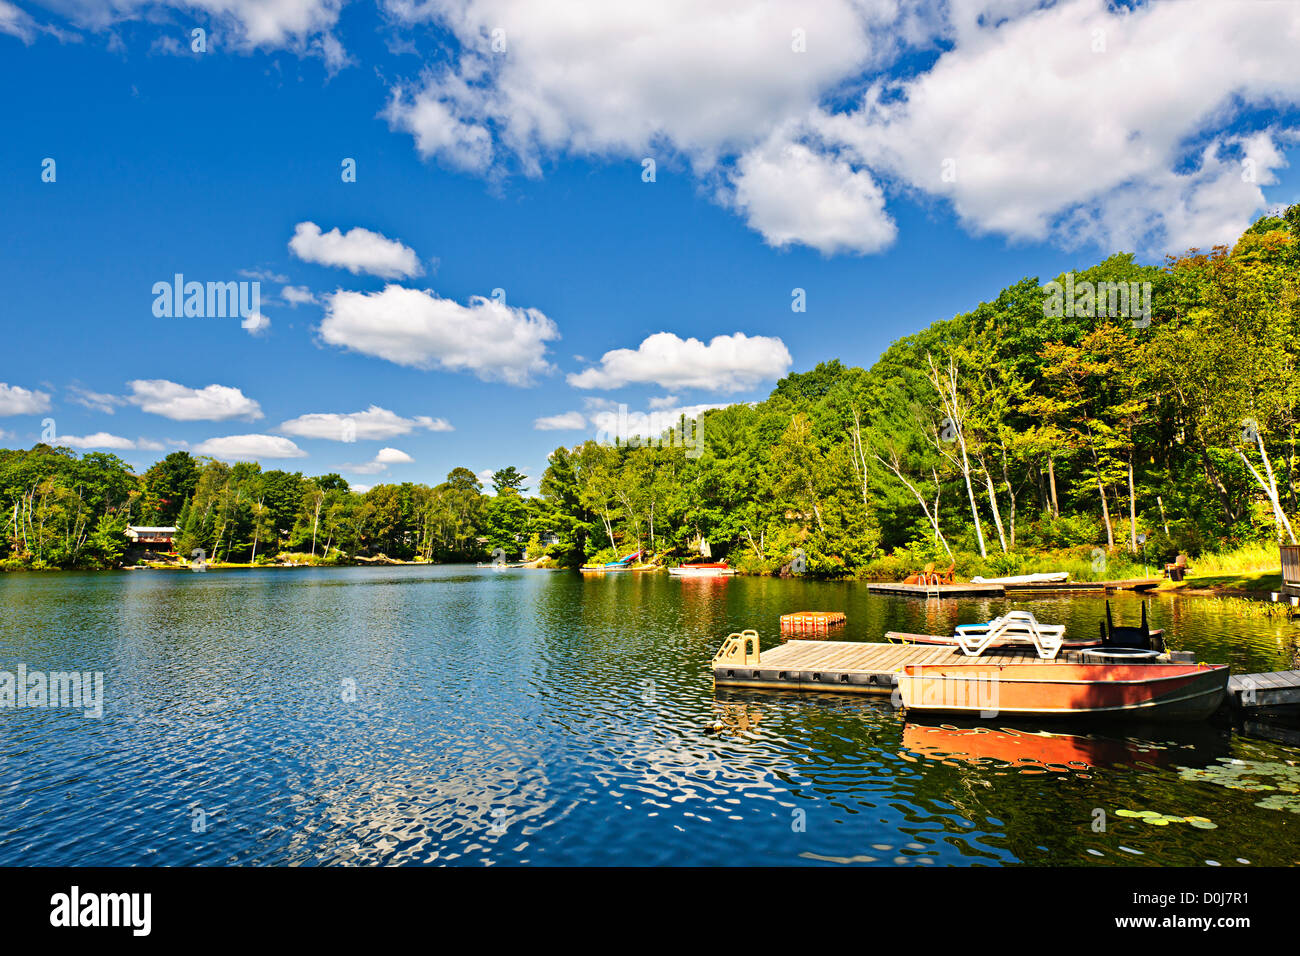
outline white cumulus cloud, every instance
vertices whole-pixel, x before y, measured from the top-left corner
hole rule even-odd
[[[50,397],[47,393],[36,390],[29,390],[19,386],[11,386],[5,383],[0,383],[0,416],[5,416],[40,413],[50,409]]]
[[[307,453],[288,438],[263,434],[246,434],[217,437],[201,442],[192,449],[194,453],[209,456],[230,462],[286,459],[306,457]]]
[[[387,114],[392,127],[410,132],[423,155],[436,156],[459,168],[484,169],[497,158],[491,135],[529,172],[537,172],[542,154],[569,151],[582,154],[652,155],[651,147],[665,142],[703,166],[730,149],[750,146],[775,117],[803,114],[848,77],[890,56],[911,31],[895,0],[823,0],[815,5],[793,0],[711,0],[661,0],[652,4],[591,3],[586,0],[447,0],[435,3],[389,0],[387,10],[401,21],[437,20],[454,34],[462,46],[455,64],[430,72],[420,84],[396,86]]]
[[[606,352],[599,364],[566,377],[571,386],[587,389],[613,389],[636,383],[652,383],[667,388],[691,388],[719,392],[742,391],[783,376],[792,364],[792,357],[780,338],[761,336],[747,336],[743,333],[716,336],[707,344],[693,337],[684,340],[672,333],[660,332],[647,337],[637,349],[619,349]]]
[[[125,20],[156,19],[155,10],[169,7],[182,12],[187,26],[195,10],[207,15],[207,21],[200,20],[199,25],[215,28],[220,34],[221,46],[241,50],[286,48],[302,54],[321,56],[332,70],[347,63],[347,56],[333,31],[344,0],[109,0],[59,0],[57,5],[75,25],[89,29],[108,30]],[[217,49],[215,36],[209,39],[209,50]],[[184,49],[189,49],[188,38]]]
[[[897,228],[888,207],[901,199],[943,202],[970,233],[1023,240],[1159,253],[1232,240],[1267,203],[1261,188],[1274,182],[1300,101],[1300,3],[1157,0],[1135,5],[1093,0],[960,0],[915,4],[884,0],[766,0],[675,0],[635,5],[567,0],[385,0],[388,14],[403,25],[435,21],[459,42],[450,63],[440,59],[414,81],[393,84],[385,114],[392,127],[409,133],[422,156],[492,178],[515,170],[540,176],[547,161],[576,156],[636,161],[685,157],[692,172],[772,246],[804,245],[830,254],[870,254],[890,246]]]
[[[331,413],[309,413],[282,423],[278,430],[298,437],[324,439],[339,441],[384,439],[407,434],[420,428],[434,432],[453,431],[453,427],[445,419],[426,416],[404,417],[372,403],[365,411],[347,414]]]
[[[255,337],[262,336],[269,332],[271,324],[270,319],[265,315],[259,311],[254,311],[241,321],[241,327]]]
[[[366,273],[389,279],[417,276],[424,271],[414,250],[400,242],[361,227],[355,227],[344,233],[337,227],[323,233],[318,225],[310,221],[298,223],[289,244],[290,251],[299,259],[327,266],[343,268],[355,274]]]
[[[130,450],[137,448],[137,443],[130,439],[104,432],[97,432],[86,436],[62,435],[56,437],[54,444],[74,448],[85,449]]]
[[[264,417],[259,403],[245,396],[239,388],[212,384],[200,389],[192,388],[166,380],[133,380],[127,384],[133,393],[126,400],[147,412],[178,421],[221,421],[237,419],[254,420]]]
[[[578,430],[586,427],[587,419],[583,413],[575,410],[554,415],[540,417],[534,420],[534,429],[546,431],[551,430]]]
[[[472,296],[467,306],[432,293],[388,284],[382,291],[371,293],[339,291],[325,297],[325,316],[318,331],[325,342],[406,366],[418,368],[470,372],[487,381],[500,381],[515,385],[530,385],[534,376],[548,372],[552,366],[546,361],[547,342],[560,337],[555,323],[538,309],[513,308],[494,300]]]
[[[823,139],[908,187],[950,201],[959,219],[973,232],[1074,245],[1088,240],[1106,248],[1141,248],[1172,251],[1234,239],[1266,203],[1259,188],[1283,162],[1271,139],[1226,132],[1242,107],[1300,103],[1300,71],[1294,67],[1300,36],[1300,5],[1267,3],[1157,2],[1127,10],[1099,0],[1074,0],[1038,10],[1014,3],[1005,12],[1013,19],[985,15],[971,3],[954,8],[954,45],[927,70],[902,81],[876,80],[852,112],[815,114],[808,123]]]
[[[876,253],[892,244],[898,230],[885,209],[885,195],[867,170],[853,168],[846,160],[779,137],[739,157],[733,174],[734,204],[744,215],[749,226],[759,232],[769,244],[780,249],[795,244],[808,245],[828,255],[843,252]]]
[[[344,464],[341,468],[352,473],[363,474],[376,474],[385,470],[389,465],[396,464],[412,463],[415,459],[403,451],[390,447],[386,447],[379,450],[371,461],[359,464]]]
[[[306,304],[314,304],[317,300],[315,296],[307,286],[286,286],[281,289],[281,297],[290,305],[295,308],[299,305]]]

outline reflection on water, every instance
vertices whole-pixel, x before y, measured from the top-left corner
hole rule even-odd
[[[925,725],[909,720],[904,727],[902,741],[904,749],[929,759],[959,761],[973,766],[1006,767],[1022,772],[1088,772],[1109,767],[1142,764],[1157,767],[1209,760],[1214,755],[1228,753],[1230,734],[1205,725],[1171,726],[1160,729],[1160,738],[1104,736],[1089,732],[1067,733],[1037,729],[988,726]]]
[[[750,578],[679,580],[656,574],[591,577],[524,570],[400,567],[250,572],[0,575],[0,669],[102,670],[105,714],[99,721],[56,709],[0,710],[0,864],[806,864],[829,865],[1036,864],[1292,864],[1300,862],[1300,834],[1287,792],[1300,752],[1286,741],[1249,740],[1221,727],[1125,728],[1099,736],[1087,728],[973,727],[905,723],[886,700],[853,696],[715,693],[707,664],[725,634],[754,626],[768,649],[780,643],[778,615],[800,610],[843,610],[849,618],[833,639],[878,641],[886,630],[944,633],[1015,606],[1092,635],[1104,610],[1100,597],[929,601],[869,594],[858,584]],[[1213,602],[1150,598],[1150,616],[1172,645],[1247,672],[1295,667],[1297,625],[1229,610]],[[1224,784],[1235,759],[1257,769],[1246,788]],[[1138,619],[1137,598],[1115,598],[1116,620]],[[1210,820],[1214,827],[1150,824],[1155,817]]]

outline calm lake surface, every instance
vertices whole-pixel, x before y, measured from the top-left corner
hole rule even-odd
[[[863,585],[754,578],[686,582],[655,573],[584,579],[573,573],[441,567],[0,575],[0,670],[103,671],[105,713],[97,720],[69,710],[0,708],[0,865],[372,864],[1251,865],[1300,865],[1300,750],[1220,726],[1130,727],[1084,738],[1034,736],[1032,728],[979,735],[906,721],[881,698],[724,693],[713,688],[708,662],[727,633],[754,626],[767,648],[779,644],[778,615],[798,609],[845,610],[850,621],[835,639],[880,640],[887,629],[939,633],[1020,606],[1075,633],[1095,634],[1104,603],[1096,597],[925,601],[869,594]],[[1150,616],[1171,645],[1244,672],[1296,668],[1299,625],[1199,599],[1150,598]],[[1137,623],[1140,600],[1125,594],[1114,600],[1117,623]],[[1205,818],[1157,825],[1116,810]]]

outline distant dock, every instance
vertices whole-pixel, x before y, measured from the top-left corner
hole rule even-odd
[[[885,582],[870,582],[867,586],[869,591],[876,592],[901,594],[924,597],[929,596],[999,596],[1005,593],[1004,585],[997,584],[979,584],[963,583],[926,585]]]
[[[1119,590],[1131,590],[1137,592],[1149,591],[1157,587],[1163,579],[1129,579],[1127,580],[1090,581],[1054,583],[1029,583],[1004,585],[1006,592],[1042,591],[1047,592],[1111,592]]]
[[[887,582],[869,582],[867,586],[869,591],[924,597],[1001,596],[1007,594],[1035,592],[1048,593],[1090,592],[1103,593],[1124,590],[1143,592],[1153,589],[1161,583],[1161,579],[1132,579],[1090,582],[1036,583],[1003,584],[997,583],[963,583],[928,585]]]

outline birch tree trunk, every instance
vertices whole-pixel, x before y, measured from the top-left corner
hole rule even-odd
[[[964,426],[965,416],[961,408],[957,382],[957,367],[950,356],[945,374],[941,375],[931,355],[927,355],[932,383],[938,392],[960,453],[959,463],[965,483],[981,556],[987,559],[987,551],[971,478],[971,471]],[[935,439],[938,450],[952,459],[951,455],[943,451],[940,437],[936,432]]]
[[[896,455],[891,456],[892,460],[887,460],[877,453],[873,453],[874,457],[893,472],[915,497],[921,506],[926,517],[933,529],[935,540],[940,542],[951,559],[952,553],[940,529],[938,518],[938,500],[937,496],[933,513],[926,500],[916,487],[902,472]],[[936,486],[938,486],[937,473],[936,475]]]
[[[995,488],[985,462],[980,458],[979,463],[985,479],[986,490],[996,529],[998,533],[1002,552],[1006,553],[1008,548],[996,495]]]
[[[861,435],[861,428],[859,414],[855,405],[850,405],[854,421],[851,433],[852,443],[851,449],[855,472],[860,480],[862,499],[864,504],[868,503],[868,483],[867,458]]]
[[[1108,538],[1108,550],[1114,550],[1114,538],[1112,525],[1109,513],[1108,504],[1104,487],[1101,480],[1100,474],[1098,471],[1097,480],[1101,502],[1102,511]]]
[[[1242,451],[1238,451],[1238,455],[1268,496],[1274,512],[1275,521],[1280,531],[1284,530],[1292,543],[1296,545],[1297,541],[1289,521],[1281,504],[1274,473],[1265,446],[1261,431],[1256,430],[1256,440],[1267,477],[1267,481],[1254,466]]]
[[[1128,481],[1130,512],[1130,552],[1136,554],[1138,547],[1137,542],[1134,473],[1134,469],[1132,455],[1130,454],[1128,465]]]
[[[1048,471],[1051,500],[1051,505],[1052,513],[1054,518],[1059,518],[1059,506],[1054,468],[1054,458],[1050,453],[1048,456]]]

